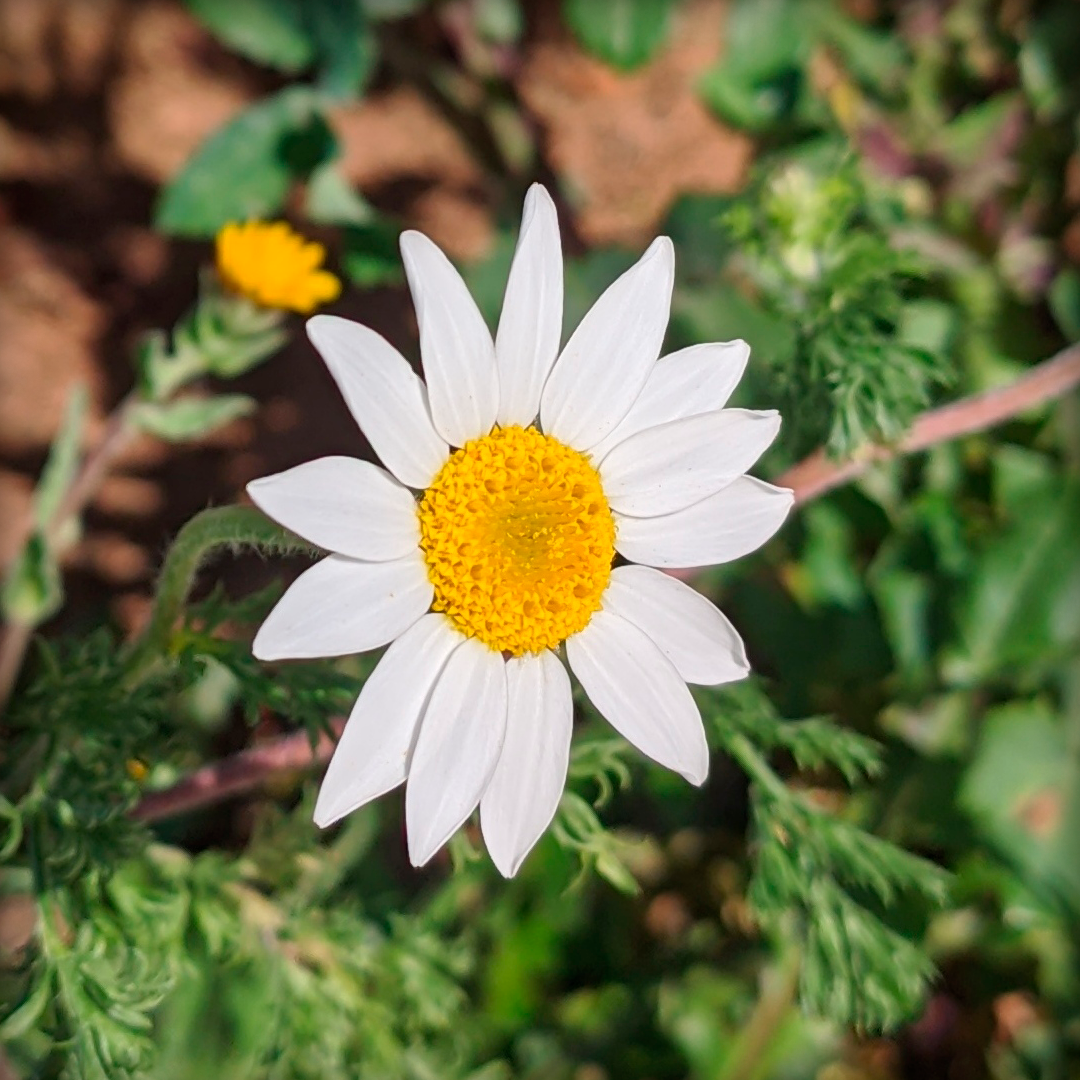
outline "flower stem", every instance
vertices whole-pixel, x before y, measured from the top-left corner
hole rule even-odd
[[[129,647],[129,677],[137,680],[153,667],[158,659],[169,651],[173,629],[182,612],[200,567],[216,549],[224,547],[236,551],[245,548],[253,548],[269,554],[311,553],[313,549],[308,543],[277,525],[255,508],[242,506],[203,509],[182,527],[167,554],[158,583],[149,622],[143,632]]]
[[[82,513],[95,496],[102,483],[131,440],[135,430],[130,417],[137,397],[132,393],[120,403],[110,416],[100,439],[92,451],[88,454],[50,519],[44,526],[44,539],[55,558],[61,557],[74,541],[74,533],[66,526]],[[12,622],[4,627],[0,642],[0,716],[14,688],[33,634],[33,627],[19,622]],[[32,526],[28,524],[26,532],[28,536]]]

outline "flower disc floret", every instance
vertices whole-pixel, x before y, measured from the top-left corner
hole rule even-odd
[[[422,548],[435,594],[433,610],[444,612],[460,631],[496,650],[518,656],[543,652],[584,628],[598,608],[610,578],[616,527],[596,470],[585,455],[534,429],[514,426],[496,429],[453,453],[425,492],[418,508]]]
[[[285,222],[252,221],[241,223],[228,223],[217,235],[216,262],[219,276],[229,289],[264,307],[310,313],[322,304],[334,300],[341,292],[341,283],[334,274],[322,268],[326,253],[322,244],[305,240]]]

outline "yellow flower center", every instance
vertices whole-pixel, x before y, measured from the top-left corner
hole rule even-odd
[[[615,525],[597,473],[586,456],[531,427],[509,426],[472,441],[452,454],[426,491],[418,507],[422,547],[435,593],[434,610],[444,612],[464,635],[475,636],[491,648],[518,656],[552,647],[584,628],[599,605],[609,580],[614,552]]]

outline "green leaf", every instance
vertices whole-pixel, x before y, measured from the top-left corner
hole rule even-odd
[[[960,803],[988,839],[1010,860],[1028,882],[1036,881],[1063,897],[1080,897],[1080,860],[1077,849],[1077,834],[1069,819],[1070,800],[1080,789],[1080,767],[1068,748],[1064,726],[1043,701],[1019,702],[993,709],[984,720],[974,758],[959,793]]]
[[[295,85],[255,104],[209,137],[165,189],[155,213],[155,226],[168,233],[189,236],[212,236],[229,221],[272,216],[280,211],[294,177],[312,170],[332,153],[332,146],[313,146],[312,133],[326,128],[319,112],[319,96],[309,88]]]
[[[372,219],[373,211],[370,205],[342,174],[336,162],[328,162],[317,168],[308,180],[305,202],[306,215],[314,222],[339,225],[364,225]]]
[[[344,247],[341,258],[342,269],[353,283],[362,288],[369,288],[398,283],[402,280],[403,272],[398,247],[399,230],[384,219],[376,219],[369,224],[350,227],[344,232]]]
[[[524,17],[518,0],[478,0],[475,17],[477,30],[482,37],[489,41],[499,44],[512,44],[519,41],[524,31]]]
[[[737,0],[728,13],[726,54],[717,65],[705,72],[698,89],[708,105],[724,119],[748,130],[762,130],[791,115],[795,109],[803,83],[801,66],[808,47],[803,9],[791,0]]]
[[[970,581],[960,607],[957,644],[944,663],[945,676],[954,684],[969,685],[1016,665],[1062,655],[1080,639],[1080,486],[1055,482],[1027,489],[1012,508],[1008,525],[985,549],[972,570]]]
[[[309,34],[318,55],[319,78],[318,82],[320,89],[335,97],[346,97],[358,93],[371,75],[375,64],[375,42],[368,30],[366,16],[358,0],[303,0],[301,8]]]
[[[39,625],[58,611],[63,602],[62,582],[59,567],[41,534],[36,532],[26,543],[10,570],[0,595],[0,607],[5,619],[22,626],[32,627]]]
[[[24,1035],[37,1024],[53,996],[53,979],[46,975],[36,979],[31,985],[23,998],[0,1022],[0,1044],[7,1043]]]
[[[133,415],[134,422],[143,430],[169,442],[179,442],[199,438],[233,420],[250,414],[256,407],[256,402],[246,395],[228,394],[210,398],[186,397],[167,403],[144,402],[138,405]]]
[[[599,58],[619,68],[630,69],[645,63],[664,45],[668,37],[673,0],[563,0],[563,15],[574,34],[583,47]]]
[[[35,493],[35,515],[38,526],[43,529],[47,527],[58,510],[64,495],[73,480],[79,465],[81,446],[88,400],[87,389],[81,385],[74,388],[69,396],[63,421],[50,450],[49,456],[38,483]]]
[[[216,0],[185,0],[187,7],[220,41],[247,58],[290,74],[298,72],[309,66],[315,55],[315,49],[306,27],[302,9],[296,0],[228,0],[227,4]]]
[[[1050,309],[1063,335],[1071,341],[1080,341],[1080,273],[1074,268],[1070,267],[1062,270],[1056,275],[1048,291],[1047,298]]]

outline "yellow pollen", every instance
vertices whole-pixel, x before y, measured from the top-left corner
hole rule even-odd
[[[454,452],[425,492],[418,508],[422,548],[435,591],[434,610],[444,612],[459,630],[494,649],[518,656],[551,648],[585,627],[599,606],[609,580],[614,553],[615,525],[597,473],[585,455],[532,428],[513,426],[497,429]]]
[[[310,313],[317,307],[336,298],[341,291],[341,283],[334,274],[322,268],[326,252],[321,244],[307,241],[284,222],[253,221],[242,223],[229,223],[217,234],[216,263],[219,276],[229,289],[264,307]]]

